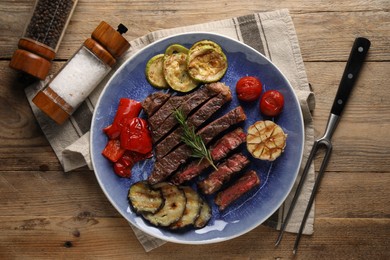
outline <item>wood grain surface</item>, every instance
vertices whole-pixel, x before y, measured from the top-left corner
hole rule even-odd
[[[64,37],[51,71],[56,72],[77,49],[102,19],[111,24],[125,23],[129,29],[125,37],[131,40],[155,30],[201,23],[264,11],[289,8],[296,30],[308,77],[316,97],[316,107],[313,113],[316,137],[322,136],[329,113],[353,40],[357,36],[366,36],[372,43],[368,58],[333,139],[334,149],[316,201],[315,224],[314,235],[302,237],[298,255],[294,257],[292,252],[295,236],[287,233],[279,248],[273,247],[278,232],[263,225],[238,238],[217,244],[194,246],[168,243],[148,253],[144,251],[128,224],[111,205],[102,192],[92,171],[82,168],[65,174],[35,119],[24,94],[27,82],[19,73],[9,68],[8,64],[27,23],[34,0],[1,0],[0,5],[0,227],[0,259],[295,259],[390,259],[390,137],[390,93],[389,89],[390,71],[390,2],[386,0],[354,0],[334,1],[330,0],[220,1],[198,0],[130,1],[80,0]],[[316,171],[323,155],[319,155],[316,161]]]

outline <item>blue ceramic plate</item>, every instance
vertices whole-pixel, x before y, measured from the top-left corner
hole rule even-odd
[[[153,236],[171,242],[189,244],[202,244],[213,243],[228,240],[244,234],[261,224],[275,212],[286,198],[292,188],[298,173],[302,157],[304,140],[303,118],[297,98],[290,84],[277,67],[261,54],[252,48],[238,41],[220,35],[207,33],[187,33],[169,37],[154,43],[141,50],[122,65],[112,77],[103,91],[95,108],[91,130],[91,153],[94,170],[99,183],[106,196],[123,217],[140,229]],[[251,167],[256,170],[261,180],[260,187],[246,194],[221,213],[214,204],[212,197],[205,197],[213,207],[213,216],[207,226],[201,229],[192,229],[182,232],[176,232],[165,229],[153,227],[133,212],[129,206],[127,196],[128,190],[131,184],[137,181],[146,179],[154,164],[153,158],[140,163],[133,168],[131,179],[119,178],[114,174],[111,163],[100,154],[108,141],[101,130],[112,123],[120,97],[128,97],[140,101],[144,99],[151,93],[157,90],[149,85],[144,74],[146,62],[155,55],[164,52],[165,48],[171,44],[176,43],[189,47],[195,42],[204,39],[213,40],[221,45],[227,57],[229,66],[227,72],[221,81],[231,87],[233,101],[222,109],[221,114],[231,110],[238,105],[242,105],[248,118],[243,126],[245,130],[256,121],[264,119],[259,112],[259,103],[243,104],[236,99],[235,85],[239,78],[248,75],[259,77],[263,84],[263,90],[275,89],[281,92],[285,98],[285,106],[282,114],[273,120],[282,127],[287,135],[287,145],[283,154],[273,163],[252,159]],[[246,152],[244,144],[242,150]]]

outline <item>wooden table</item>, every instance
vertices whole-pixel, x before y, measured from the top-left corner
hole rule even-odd
[[[196,1],[132,1],[80,0],[57,55],[52,71],[58,70],[102,19],[111,24],[125,23],[130,29],[126,36],[130,40],[155,30],[200,23],[263,11],[288,8],[295,24],[308,77],[316,96],[316,108],[314,112],[315,131],[317,138],[323,133],[333,99],[355,36],[367,36],[372,43],[368,58],[333,139],[334,150],[319,192],[316,203],[314,236],[303,236],[297,259],[390,259],[390,205],[390,140],[389,136],[390,120],[390,12],[390,2],[386,0],[356,0],[334,1],[329,0],[221,1],[200,0]],[[144,251],[125,219],[120,216],[107,200],[99,186],[92,171],[84,168],[65,174],[55,155],[36,122],[24,94],[26,83],[8,65],[29,16],[34,0],[1,0],[0,5],[0,213],[0,259],[48,258],[53,259],[87,258],[128,259],[263,259],[280,259],[293,258],[292,249],[295,235],[287,234],[279,248],[273,248],[278,233],[269,227],[261,226],[238,238],[223,243],[194,246],[169,243],[148,253]],[[318,156],[316,170],[322,157]]]

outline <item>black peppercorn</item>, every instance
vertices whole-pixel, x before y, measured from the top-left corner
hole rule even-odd
[[[70,19],[72,13],[78,1],[79,0],[37,0],[29,23],[22,38],[18,41],[18,50],[15,51],[10,63],[10,67],[21,71],[40,79],[44,79],[47,75],[51,66],[51,62],[54,57],[66,27]]]
[[[27,28],[26,32],[25,37],[30,38],[46,45],[54,49],[55,49],[60,38],[63,30],[73,6],[74,2],[73,0],[41,0],[38,1],[35,9],[30,23]]]

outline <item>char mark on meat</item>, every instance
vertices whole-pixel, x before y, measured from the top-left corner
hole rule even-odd
[[[163,158],[161,160],[157,160],[151,173],[148,179],[150,183],[157,183],[162,181],[166,179],[172,175],[176,170],[188,160],[192,153],[191,149],[187,145],[183,144],[177,147],[168,154]],[[208,145],[210,141],[216,137],[222,132],[226,130],[232,126],[241,122],[246,119],[243,109],[239,106],[229,112],[223,116],[213,121],[201,129],[199,133],[205,144]]]
[[[207,101],[220,93],[225,93],[228,87],[222,83],[219,82],[207,84],[203,86],[197,90],[187,95],[186,94],[187,98],[184,103],[183,101],[178,108],[181,109],[184,115],[187,116],[190,114],[201,105]],[[152,127],[152,136],[154,143],[158,142],[178,125],[178,123],[172,110],[170,114],[164,119],[163,123],[158,125],[153,122],[151,123],[156,125]]]
[[[153,169],[151,174],[148,178],[148,182],[151,184],[155,184],[163,181],[169,177],[173,172],[177,170],[179,166],[185,163],[187,159],[191,156],[192,152],[191,148],[184,144],[183,144],[173,151],[167,156],[161,159],[156,161]]]
[[[218,170],[213,172],[205,179],[199,182],[198,186],[204,194],[212,194],[221,189],[223,185],[229,182],[233,176],[237,174],[243,170],[250,162],[248,158],[242,154],[238,153],[231,156],[224,162],[218,165]]]
[[[231,100],[231,95],[230,91],[228,87],[226,87],[228,91],[224,91],[209,100],[191,115],[189,117],[187,120],[187,124],[191,127],[193,127],[196,129],[199,127],[216,112],[227,102]],[[178,127],[157,144],[155,148],[155,153],[158,160],[163,157],[171,151],[175,147],[181,143],[182,139],[181,140],[182,134],[182,128]]]
[[[226,134],[215,143],[210,149],[210,153],[214,163],[226,157],[228,153],[229,153],[235,149],[240,145],[245,142],[246,135],[242,128],[238,128]],[[174,184],[178,185],[190,180],[198,176],[206,169],[210,167],[209,161],[205,160],[199,161],[194,161],[187,166],[186,166],[184,170],[175,173],[171,180]]]
[[[209,143],[214,137],[218,136],[218,134],[224,131],[229,128],[231,126],[244,121],[246,118],[245,112],[241,106],[240,105],[223,116],[210,123],[210,124],[198,131],[198,133],[206,143]]]
[[[148,118],[148,121],[152,131],[155,129],[159,128],[164,122],[172,113],[175,109],[179,108],[182,103],[186,101],[189,97],[190,96],[180,96],[174,95],[176,96],[171,96],[152,116]]]
[[[149,95],[142,103],[143,110],[144,110],[148,117],[149,118],[154,115],[155,112],[160,109],[171,96],[171,94],[166,93],[159,91],[160,92],[155,92]]]
[[[215,202],[221,212],[232,203],[245,194],[254,188],[260,185],[260,180],[258,176],[255,171],[251,170],[243,175],[234,183],[230,186],[224,190],[219,192],[218,193],[215,198]]]

